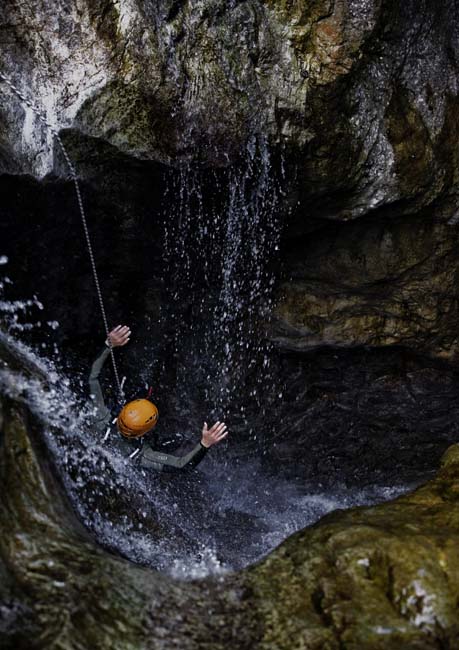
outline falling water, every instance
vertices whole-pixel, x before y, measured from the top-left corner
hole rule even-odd
[[[171,172],[165,199],[165,248],[164,265],[171,298],[163,311],[164,329],[173,341],[173,352],[177,365],[175,392],[195,402],[197,393],[216,417],[230,417],[234,425],[250,435],[250,424],[246,418],[247,396],[259,414],[263,415],[262,385],[269,380],[269,345],[263,334],[264,322],[270,312],[273,278],[271,266],[277,252],[280,233],[279,204],[282,176],[279,170],[274,168],[265,138],[253,136],[240,163],[219,172],[204,171],[191,167]],[[244,397],[240,395],[244,385]]]

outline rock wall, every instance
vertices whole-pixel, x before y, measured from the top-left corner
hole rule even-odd
[[[457,362],[459,352],[457,323],[459,299],[458,286],[459,239],[457,226],[449,225],[433,210],[423,215],[402,219],[374,219],[345,226],[329,226],[296,240],[288,249],[289,277],[280,288],[272,336],[283,349],[304,352],[322,346],[343,347],[362,346],[373,347],[404,346],[425,354]]]
[[[450,189],[455,184],[457,119],[457,39],[455,2],[444,0],[440,3],[367,0],[316,0],[311,3],[251,0],[246,2],[186,1],[155,3],[144,0],[109,1],[61,0],[53,5],[43,0],[32,10],[20,2],[10,0],[1,7],[4,39],[2,71],[32,98],[51,123],[60,128],[74,128],[108,142],[132,156],[175,163],[185,159],[226,165],[254,130],[268,134],[270,140],[298,153],[298,180],[303,196],[320,198],[320,216],[357,217],[380,206],[404,200],[418,207]],[[17,102],[3,85],[2,118],[6,126],[3,140],[22,170],[42,175],[53,167],[51,145],[31,113],[19,110]],[[348,191],[347,209],[341,198]]]
[[[412,494],[379,507],[354,509],[345,513],[338,512],[326,517],[315,526],[292,537],[251,572],[255,593],[264,616],[263,648],[299,649],[352,648],[389,650],[399,647],[409,650],[442,648],[442,644],[457,644],[459,639],[457,616],[455,577],[458,558],[455,540],[458,533],[458,520],[454,515],[451,528],[444,524],[452,503],[456,498],[457,487],[458,455],[456,445],[444,457],[442,467],[436,479]]]
[[[60,0],[56,4],[41,0],[33,8],[17,0],[7,0],[0,9],[2,70],[64,136],[82,175],[100,184],[100,176],[88,162],[118,155],[170,165],[199,164],[213,168],[233,163],[254,134],[262,134],[284,160],[285,284],[277,296],[280,330],[271,335],[286,349],[304,349],[316,345],[405,345],[452,359],[458,352],[452,325],[458,317],[454,270],[457,229],[435,224],[456,223],[458,172],[458,25],[456,4],[451,0],[438,2],[382,0],[316,0],[307,3],[270,0],[227,2],[216,0],[152,2],[148,0]],[[2,83],[0,162],[4,174],[30,173],[40,178],[50,173],[67,174],[50,135],[30,110],[20,106],[10,90]],[[360,228],[323,228],[324,219],[343,222],[364,218]],[[112,168],[103,171],[108,192],[118,183]],[[386,218],[410,216],[403,224],[387,223]],[[338,250],[331,250],[339,233]]]

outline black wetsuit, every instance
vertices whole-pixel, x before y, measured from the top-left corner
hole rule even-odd
[[[200,442],[185,456],[179,457],[154,451],[148,444],[139,444],[139,440],[130,440],[115,432],[117,445],[127,457],[135,458],[135,462],[141,466],[159,471],[164,469],[177,470],[190,469],[196,467],[206,454],[207,450]],[[99,381],[100,374],[105,363],[110,354],[110,349],[106,346],[94,362],[92,366],[89,379],[90,391],[96,405],[96,429],[103,431],[111,425],[112,415],[105,403],[102,390]]]

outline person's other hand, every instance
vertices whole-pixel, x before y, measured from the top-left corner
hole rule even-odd
[[[205,422],[202,431],[202,436],[201,443],[204,447],[208,448],[226,438],[228,434],[225,423],[216,422],[210,430]]]
[[[129,327],[125,326],[118,325],[109,333],[108,338],[110,341],[112,347],[120,347],[126,345],[130,339],[131,331]]]

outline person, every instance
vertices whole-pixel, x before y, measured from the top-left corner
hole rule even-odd
[[[185,456],[180,457],[155,451],[149,444],[144,444],[144,436],[133,439],[116,432],[117,444],[126,455],[142,467],[157,470],[180,470],[191,469],[197,466],[205,456],[209,448],[225,439],[228,433],[225,423],[217,421],[209,430],[207,423],[204,423],[200,442]],[[112,422],[112,415],[105,403],[103,392],[99,380],[104,365],[110,355],[110,348],[123,347],[129,342],[131,334],[130,327],[118,325],[109,334],[104,347],[92,365],[89,378],[90,393],[95,405],[95,425],[98,430],[106,430]]]

